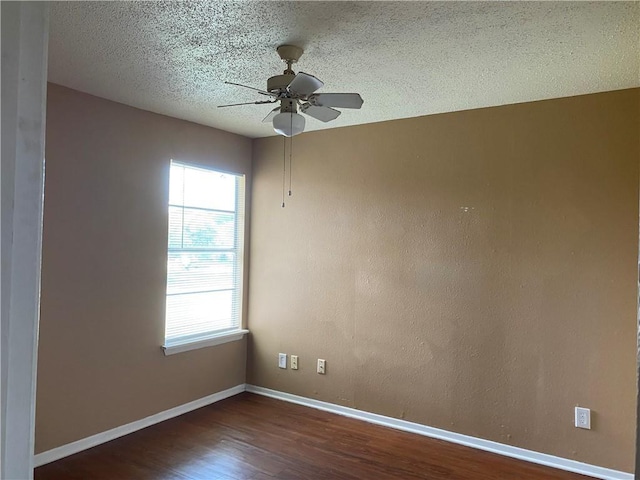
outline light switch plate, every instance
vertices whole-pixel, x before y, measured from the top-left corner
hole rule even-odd
[[[579,407],[575,407],[575,427],[580,428],[587,429],[591,429],[590,414],[590,409],[586,408]]]
[[[279,353],[278,362],[278,364],[279,368],[286,369],[287,367],[287,354],[285,353]]]

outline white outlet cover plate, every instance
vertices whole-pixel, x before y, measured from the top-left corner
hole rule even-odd
[[[291,369],[296,370],[298,369],[298,356],[296,355],[291,355],[291,359],[290,366],[291,364]]]
[[[326,364],[324,359],[318,359],[317,368],[317,373],[321,374],[325,374],[325,368]]]

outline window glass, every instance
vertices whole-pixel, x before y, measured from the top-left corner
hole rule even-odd
[[[244,217],[244,177],[172,161],[170,172],[170,185],[168,215],[168,241],[165,345],[177,344],[200,340],[216,334],[240,328],[242,272],[242,252]]]

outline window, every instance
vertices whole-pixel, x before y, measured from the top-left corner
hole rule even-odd
[[[165,339],[164,349],[167,354],[219,343],[239,339],[246,331],[240,330],[242,293],[244,209],[244,176],[231,174],[171,161],[170,171],[166,308]]]

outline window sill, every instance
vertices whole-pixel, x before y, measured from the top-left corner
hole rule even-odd
[[[241,340],[243,336],[250,332],[248,331],[250,330],[242,329],[207,337],[202,339],[180,343],[175,343],[168,345],[163,345],[161,348],[163,349],[165,356],[171,355],[183,352],[231,342]]]

